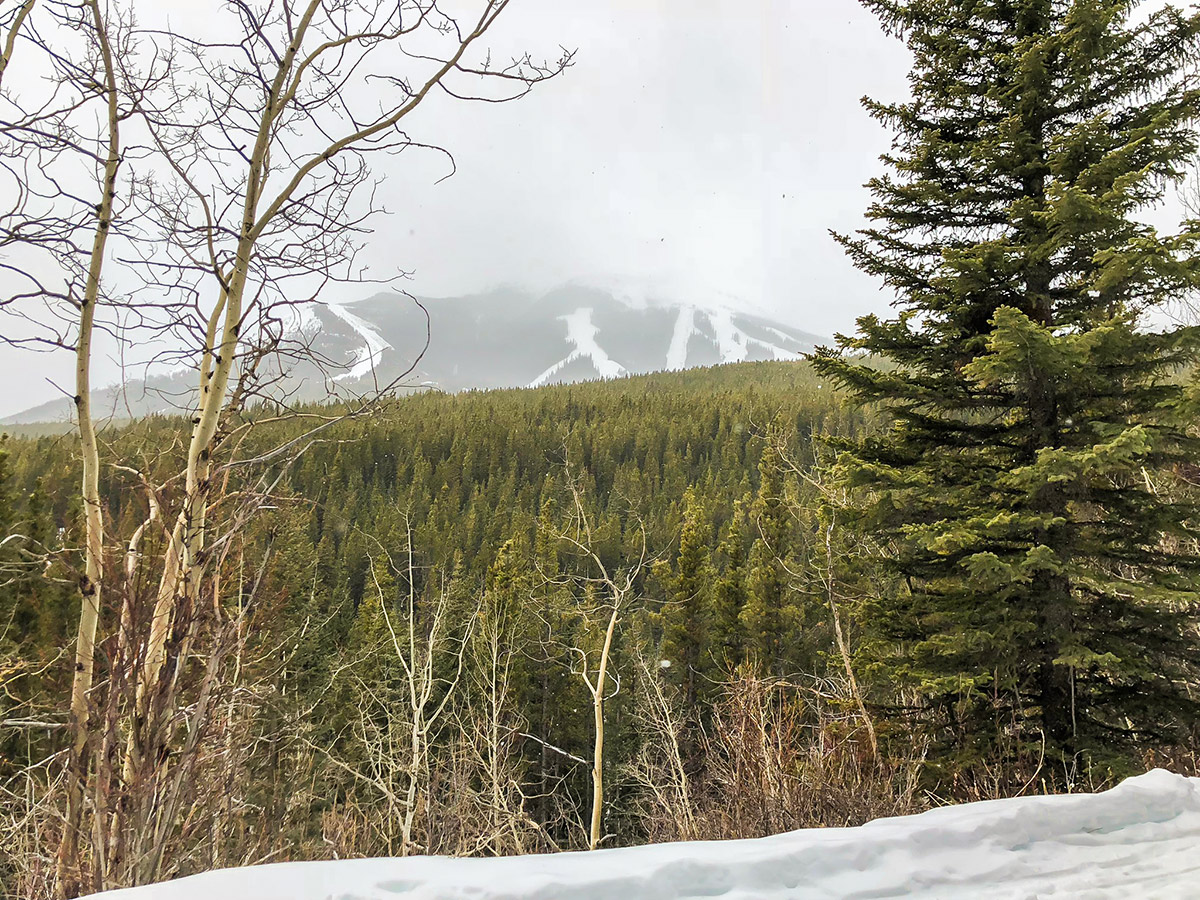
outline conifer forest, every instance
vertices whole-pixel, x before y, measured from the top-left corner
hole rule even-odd
[[[973,800],[1100,790],[1156,766],[1193,776],[1200,729],[1200,275],[1200,11],[1128,0],[861,0],[912,63],[906,86],[839,114],[875,118],[890,140],[859,228],[823,238],[881,289],[879,309],[797,360],[752,361],[522,388],[444,392],[406,373],[392,382],[330,374],[318,399],[285,381],[292,366],[337,367],[288,329],[327,282],[353,280],[358,247],[388,234],[375,206],[372,166],[427,149],[410,123],[435,98],[482,116],[473,98],[529,104],[572,80],[575,52],[554,45],[485,56],[510,0],[475,0],[453,15],[431,0],[231,0],[228,35],[171,33],[130,0],[0,2],[0,191],[0,334],[14,353],[52,348],[70,359],[72,423],[0,427],[0,681],[0,898],[65,898],[260,862],[422,855],[497,856],[768,835],[803,828],[847,826]],[[151,415],[105,416],[91,408],[96,350],[139,330],[187,375],[188,393]],[[403,78],[389,73],[393,55],[424,68]],[[21,372],[2,370],[5,391],[22,391]]]

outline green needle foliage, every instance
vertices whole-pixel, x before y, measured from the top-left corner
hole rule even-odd
[[[965,765],[1045,751],[1063,762],[1131,760],[1148,748],[1175,745],[1197,724],[1195,661],[1196,509],[1179,475],[1200,453],[1189,429],[1196,407],[1183,377],[1198,353],[1196,329],[1148,330],[1144,315],[1196,285],[1196,221],[1167,236],[1138,217],[1177,183],[1194,154],[1200,97],[1184,72],[1199,48],[1200,17],[1167,7],[1146,16],[1120,0],[864,0],[912,50],[911,100],[895,104],[864,101],[870,112],[896,132],[887,175],[871,181],[870,228],[839,239],[858,267],[880,278],[899,295],[897,318],[863,317],[856,337],[839,339],[842,351],[865,351],[890,362],[876,367],[834,351],[821,351],[817,369],[891,415],[895,425],[881,437],[845,444],[844,470],[861,501],[858,524],[885,540],[904,588],[876,601],[872,614],[877,667],[918,701],[919,720],[937,750]]]
[[[688,488],[683,499],[684,511],[679,550],[673,571],[666,574],[668,602],[663,611],[663,652],[674,667],[675,678],[682,683],[686,705],[693,708],[698,700],[700,675],[707,675],[710,624],[707,620],[709,586],[713,575],[710,562],[709,519],[694,488]]]

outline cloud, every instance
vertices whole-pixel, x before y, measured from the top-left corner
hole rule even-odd
[[[446,160],[433,153],[372,160],[384,180],[378,195],[391,214],[377,219],[362,260],[376,276],[412,270],[411,291],[428,296],[464,294],[506,282],[543,288],[571,280],[620,280],[663,295],[721,295],[821,334],[850,329],[855,316],[887,304],[876,283],[855,271],[826,233],[829,228],[854,229],[868,202],[861,184],[876,171],[890,137],[858,106],[860,96],[902,97],[908,54],[857,3],[800,3],[789,0],[599,0],[586,4],[548,0],[514,0],[491,35],[496,59],[528,48],[535,56],[557,57],[561,46],[578,49],[577,64],[563,76],[512,104],[464,104],[439,95],[408,122],[412,138],[439,144],[453,152],[459,172],[445,182]],[[42,376],[71,384],[69,355],[38,359],[36,378],[20,396],[0,397],[0,416],[56,395]],[[171,0],[151,10],[187,30],[210,25],[200,3]],[[32,371],[23,355],[1,348],[0,371]],[[326,299],[355,300],[375,289],[336,285]],[[98,359],[96,384],[117,377],[116,363]]]

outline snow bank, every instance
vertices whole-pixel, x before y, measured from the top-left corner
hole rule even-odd
[[[717,897],[732,900],[802,900],[806,898],[1072,898],[1192,898],[1200,896],[1200,782],[1157,769],[1101,794],[1021,798],[944,808],[909,817],[878,820],[858,828],[807,830],[756,840],[672,844],[545,856],[490,859],[415,858],[279,864],[209,873],[166,884],[99,895],[109,900],[440,900],[676,900]]]

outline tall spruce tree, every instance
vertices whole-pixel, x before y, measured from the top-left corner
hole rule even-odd
[[[790,586],[786,563],[793,549],[791,522],[784,498],[784,478],[778,455],[769,442],[762,449],[759,465],[760,480],[750,512],[751,531],[755,535],[750,549],[746,577],[746,601],[741,610],[740,619],[750,660],[771,674],[782,675],[793,660],[795,648],[789,640],[797,617],[796,598]]]
[[[709,667],[711,660],[706,653],[710,629],[708,596],[712,579],[710,556],[708,515],[694,488],[688,488],[683,499],[684,512],[679,550],[673,572],[668,571],[666,578],[669,591],[668,603],[661,616],[663,627],[663,651],[674,667],[674,677],[684,690],[685,701],[690,709],[697,703],[699,678]]]
[[[822,350],[816,366],[865,401],[878,402],[895,420],[887,435],[848,446],[848,479],[862,492],[861,525],[888,539],[907,590],[879,602],[872,618],[893,679],[919,692],[936,735],[966,759],[1020,752],[1042,742],[1064,759],[1086,751],[1115,761],[1140,747],[1175,743],[1197,722],[1195,647],[1195,509],[1177,489],[1179,467],[1200,457],[1183,424],[1190,403],[1182,374],[1195,360],[1195,329],[1147,330],[1143,315],[1195,285],[1196,222],[1165,236],[1138,217],[1176,183],[1196,150],[1195,125],[1200,99],[1183,71],[1197,51],[1200,18],[1166,7],[1145,17],[1127,0],[862,0],[912,50],[911,101],[893,104],[864,101],[870,112],[896,132],[887,175],[871,180],[870,228],[839,239],[857,266],[881,279],[899,295],[897,318],[862,317],[856,337],[839,339],[841,347],[891,360],[881,367]]]
[[[733,511],[718,550],[722,563],[719,568],[720,574],[713,587],[711,604],[710,651],[722,672],[732,672],[744,659],[744,638],[740,615],[747,602],[745,538],[747,500],[740,499],[734,502]]]

